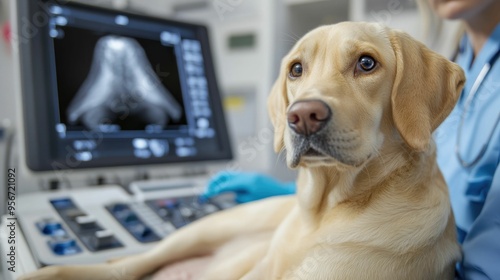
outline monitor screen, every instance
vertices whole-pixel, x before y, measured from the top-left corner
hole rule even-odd
[[[21,64],[26,160],[29,168],[36,171],[64,169],[217,160],[230,159],[232,156],[209,46],[207,30],[204,26],[152,18],[62,1],[29,0],[19,7],[18,36]]]

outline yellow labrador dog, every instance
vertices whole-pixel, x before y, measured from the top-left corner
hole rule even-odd
[[[455,262],[461,257],[446,185],[436,163],[435,145],[430,135],[451,111],[464,84],[464,74],[460,67],[430,50],[404,33],[371,23],[342,23],[315,29],[303,37],[282,61],[281,72],[271,92],[268,105],[275,132],[274,148],[277,152],[285,151],[288,167],[299,169],[297,196],[272,198],[239,206],[207,217],[179,230],[161,242],[154,250],[106,264],[87,266],[48,267],[21,279],[68,279],[75,280],[140,279],[167,265],[155,278],[174,279],[255,280],[294,279],[382,280],[393,279],[453,279]]]

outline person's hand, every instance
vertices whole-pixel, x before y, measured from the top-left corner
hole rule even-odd
[[[265,175],[254,173],[226,172],[221,172],[213,177],[210,181],[205,192],[204,196],[211,197],[226,192],[234,192],[236,195],[236,201],[239,203],[243,203],[252,201],[272,196],[281,195],[286,195],[295,193],[295,182],[287,183],[283,183]]]

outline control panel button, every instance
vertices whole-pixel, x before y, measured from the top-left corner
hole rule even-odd
[[[125,217],[124,220],[127,223],[134,223],[139,221],[139,219],[136,214],[132,212],[128,212]]]
[[[42,221],[38,223],[37,222],[37,227],[40,229],[43,234],[53,236],[62,236],[66,235],[66,233],[62,226],[60,222],[50,219],[46,219]]]
[[[153,231],[148,227],[142,224],[137,224],[139,225],[134,226],[132,230],[134,231],[134,233],[142,239],[146,239],[153,235],[154,235]]]
[[[51,200],[51,202],[67,227],[69,227],[76,237],[88,250],[93,251],[104,249],[109,249],[119,247],[123,247],[122,243],[115,237],[112,238],[113,242],[108,242],[105,237],[96,237],[96,232],[100,232],[104,230],[98,221],[96,217],[88,215],[77,206],[70,197],[65,199]],[[65,240],[58,243],[51,242],[52,249],[59,254],[68,254],[75,250],[72,246],[70,240]],[[70,234],[65,234],[68,239]]]
[[[78,216],[75,221],[81,230],[85,230],[98,228],[97,227],[97,223],[96,219],[92,216]]]
[[[95,232],[93,238],[92,236],[91,242],[92,246],[97,250],[103,249],[111,247],[115,244],[116,240],[114,235],[112,231],[108,230],[101,230]]]
[[[128,209],[112,213],[115,217],[127,224],[139,222],[139,219],[135,213],[129,209]]]
[[[156,211],[158,211],[158,215],[160,215],[162,217],[167,218],[172,217],[173,214],[172,211],[166,208],[160,208]]]
[[[72,220],[76,220],[77,218],[82,216],[86,216],[86,213],[81,210],[76,208],[72,208],[65,211],[66,216],[70,219]]]
[[[66,237],[62,237],[58,238],[55,238],[49,241],[49,245],[54,253],[58,255],[68,255],[75,254],[81,252],[81,250],[77,243],[75,239],[70,238]]]
[[[61,209],[72,208],[74,204],[70,198],[63,198],[59,199],[54,199],[50,201],[54,207],[54,208],[59,209]]]
[[[208,215],[209,214],[211,214],[220,210],[214,205],[209,203],[202,206],[202,208],[204,213]]]
[[[195,215],[195,213],[191,208],[187,207],[183,207],[185,206],[181,207],[180,206],[179,211],[180,213],[183,218],[190,219],[194,217]]]
[[[175,231],[176,228],[175,227],[172,223],[168,222],[167,222],[163,224],[161,230],[167,234],[169,234]]]
[[[114,212],[114,213],[123,211],[128,209],[128,205],[123,203],[117,203],[113,205],[110,208],[111,211]]]
[[[160,238],[151,227],[152,227],[157,223],[162,221],[147,208],[145,208],[142,204],[134,203],[127,204],[121,203],[119,204],[114,204],[106,206],[106,208],[110,213],[137,241],[144,243],[149,242],[158,241]],[[147,220],[147,223],[143,222]]]
[[[178,206],[179,202],[175,199],[163,199],[156,202],[159,207],[172,208],[170,209],[175,208]]]

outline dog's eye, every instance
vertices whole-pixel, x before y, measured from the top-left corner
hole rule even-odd
[[[376,64],[376,62],[372,57],[368,56],[361,56],[358,62],[358,68],[359,70],[367,72],[372,70],[375,68]]]
[[[289,72],[290,77],[295,78],[299,77],[301,76],[303,71],[303,67],[302,67],[301,63],[296,63],[294,64],[293,64],[290,70],[290,74]]]

